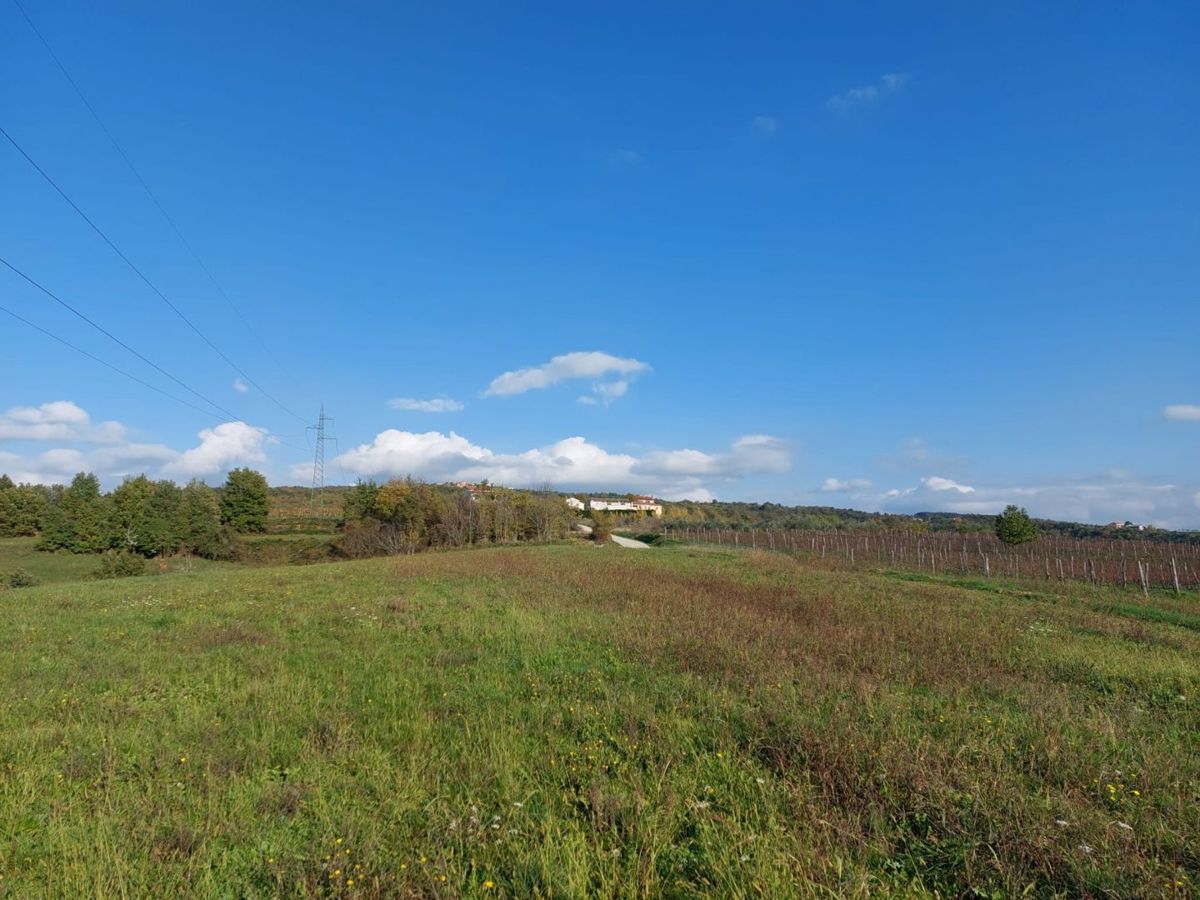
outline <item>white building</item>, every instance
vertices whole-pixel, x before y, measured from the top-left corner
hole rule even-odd
[[[592,510],[619,513],[641,512],[656,517],[663,517],[663,506],[650,497],[640,496],[631,500],[623,499],[590,498],[588,504]]]
[[[586,503],[575,497],[568,497],[565,501],[566,504],[571,510],[582,511],[586,508]]]

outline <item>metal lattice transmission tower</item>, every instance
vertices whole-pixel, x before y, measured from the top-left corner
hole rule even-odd
[[[312,484],[310,495],[310,510],[317,515],[324,515],[325,460],[325,442],[330,441],[336,442],[336,438],[327,433],[327,425],[331,425],[334,420],[326,415],[322,403],[317,425],[307,427],[316,432],[316,442],[314,456]]]

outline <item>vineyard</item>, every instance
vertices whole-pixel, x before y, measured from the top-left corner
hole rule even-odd
[[[1145,591],[1153,589],[1187,590],[1200,589],[1200,544],[1067,538],[1047,535],[1025,545],[1009,546],[988,534],[921,533],[890,531],[847,533],[807,530],[738,530],[685,526],[668,526],[669,535],[686,541],[785,552],[834,567],[869,568],[884,567],[926,572],[933,574],[1064,581],[1079,580]]]

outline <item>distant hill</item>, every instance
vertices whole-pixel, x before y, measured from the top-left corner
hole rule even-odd
[[[703,525],[726,528],[849,530],[881,530],[890,529],[964,533],[991,532],[994,516],[931,511],[908,514],[882,513],[823,506],[787,506],[780,503],[665,501],[663,522],[668,528],[672,525]],[[278,533],[333,531],[341,517],[342,505],[348,486],[329,486],[323,490],[324,504],[323,515],[317,515],[311,505],[311,489],[302,485],[271,488],[271,531]],[[1200,542],[1200,532],[1090,524],[1044,519],[1036,519],[1039,531],[1044,534],[1060,534],[1065,537],[1192,542]],[[623,492],[558,492],[564,497],[575,495],[614,498],[633,496]],[[456,489],[451,485],[444,485],[447,490]]]
[[[856,530],[860,529],[877,530],[892,529],[966,533],[991,532],[995,516],[929,511],[910,515],[866,512],[858,510],[816,506],[787,506],[782,504],[713,501],[707,502],[665,502],[664,522],[668,527],[673,523],[732,528]],[[1200,542],[1200,532],[1089,524],[1043,519],[1035,519],[1039,531],[1044,534],[1060,534],[1065,537]]]

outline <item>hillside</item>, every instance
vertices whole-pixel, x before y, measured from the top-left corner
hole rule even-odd
[[[1200,744],[1200,622],[1193,599],[1156,596],[1144,603],[1105,589],[1066,584],[1035,594],[995,582],[979,588],[892,574],[816,571],[781,555],[682,548],[633,552],[584,545],[458,551],[294,568],[218,568],[105,583],[69,583],[0,593],[8,625],[0,635],[0,890],[5,896],[609,896],[979,894],[1093,895],[1186,894],[1200,874]]]
[[[689,501],[664,501],[664,525],[701,525],[724,528],[871,530],[922,530],[971,534],[992,531],[994,516],[930,511],[910,515],[868,512],[851,509],[817,506],[789,506],[780,504],[730,501],[693,502]],[[312,511],[310,489],[302,487],[277,487],[271,489],[272,531],[328,531],[340,514],[343,499],[350,488],[343,486],[331,486],[324,489],[324,518],[316,517]],[[1200,542],[1200,532],[1134,528],[1043,519],[1036,519],[1040,533],[1065,537],[1192,542]],[[589,492],[587,496],[622,498],[629,495],[607,492]],[[583,496],[580,492],[561,492],[561,496]]]

